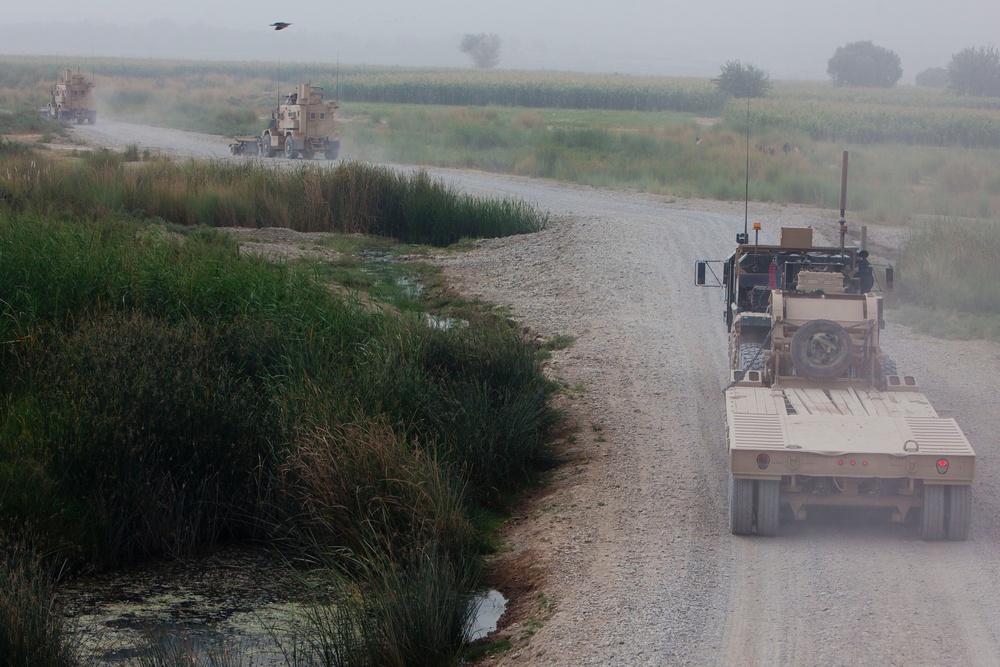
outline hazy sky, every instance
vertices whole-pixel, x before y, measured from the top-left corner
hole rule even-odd
[[[452,0],[372,0],[365,2],[331,2],[327,0],[297,0],[285,4],[287,11],[275,12],[278,2],[258,0],[169,0],[162,2],[111,0],[5,0],[0,25],[4,29],[0,52],[119,55],[136,56],[142,44],[119,47],[106,31],[109,26],[147,26],[152,21],[167,21],[200,35],[194,48],[179,37],[174,40],[176,53],[164,54],[170,45],[150,45],[151,55],[252,58],[255,50],[264,58],[283,57],[313,61],[328,53],[344,62],[419,65],[462,65],[467,62],[457,49],[459,35],[469,32],[496,32],[503,38],[502,68],[564,69],[662,74],[715,75],[725,60],[737,59],[763,67],[774,78],[826,78],[826,62],[839,45],[867,38],[901,55],[905,82],[927,66],[944,66],[952,54],[968,46],[990,46],[1000,26],[1000,0],[956,0],[930,10],[929,3],[909,0],[840,0],[823,4],[798,0],[697,0],[682,3],[647,0],[499,0],[491,2]],[[84,33],[76,41],[50,47],[19,42],[12,27],[60,22],[74,24]],[[250,34],[244,45],[227,50],[221,46],[230,31]],[[278,20],[296,24],[277,34],[265,26]],[[220,29],[219,48],[210,50],[210,32],[202,28]],[[171,32],[165,24],[159,24],[163,35]],[[314,42],[322,36],[323,51]]]

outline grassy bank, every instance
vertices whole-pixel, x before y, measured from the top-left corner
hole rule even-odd
[[[468,596],[478,582],[486,536],[476,518],[502,502],[548,455],[545,439],[556,418],[547,401],[554,387],[542,376],[538,354],[503,319],[479,308],[460,305],[449,314],[463,317],[468,326],[429,328],[423,315],[371,304],[360,295],[329,284],[314,267],[271,262],[241,251],[231,236],[201,225],[169,226],[164,221],[236,223],[203,202],[221,185],[245,179],[305,217],[308,230],[327,220],[337,229],[374,231],[447,242],[437,215],[471,207],[465,218],[450,221],[449,235],[477,235],[475,205],[423,178],[395,180],[386,172],[348,165],[315,184],[324,195],[311,194],[312,218],[292,204],[303,192],[281,188],[288,174],[204,165],[127,167],[110,155],[75,164],[27,163],[27,149],[6,145],[9,168],[0,199],[0,378],[0,535],[8,543],[21,542],[71,571],[113,567],[144,559],[198,554],[225,540],[266,540],[325,564],[346,596],[334,607],[338,625],[323,625],[320,610],[304,644],[319,657],[325,645],[353,651],[358,665],[371,656],[396,656],[378,664],[451,664],[461,652]],[[362,198],[374,208],[332,203],[352,168],[382,187]],[[5,579],[0,588],[16,593],[33,580]],[[39,641],[54,648],[63,644],[57,631]],[[354,638],[363,618],[367,643],[355,645]],[[154,184],[165,184],[170,196],[152,197]],[[398,600],[411,600],[410,612],[395,613]],[[373,624],[371,609],[385,609]]]

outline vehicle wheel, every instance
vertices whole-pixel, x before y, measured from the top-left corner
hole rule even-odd
[[[971,522],[972,498],[971,485],[947,486],[947,510],[946,514],[947,524],[947,540],[962,541],[968,538]]]
[[[880,376],[878,378],[878,386],[880,390],[886,390],[888,387],[888,377],[900,375],[895,360],[884,356],[880,356],[879,359]]]
[[[757,534],[763,536],[774,536],[778,534],[780,522],[780,480],[757,480],[757,508],[756,512]]]
[[[940,540],[945,538],[945,487],[941,485],[935,485],[923,484],[923,504],[921,520],[920,537],[924,540]]]
[[[333,142],[328,142],[325,152],[325,158],[328,160],[336,160],[339,154],[340,143],[338,140]]]
[[[791,356],[794,367],[802,374],[813,379],[829,379],[837,377],[847,369],[851,360],[852,343],[849,335],[842,325],[832,321],[820,319],[810,321],[798,329],[791,339]]]
[[[273,158],[275,154],[274,148],[271,142],[271,137],[269,133],[264,133],[262,143],[260,148],[261,156],[269,158]]]
[[[753,518],[754,484],[753,480],[737,479],[730,474],[730,527],[733,535],[748,535],[752,532]]]
[[[735,370],[747,371],[754,370],[763,370],[764,368],[766,359],[764,355],[764,350],[762,344],[752,343],[745,343],[740,345],[739,352],[739,368]]]
[[[294,147],[294,143],[290,134],[285,137],[284,154],[286,158],[291,159],[295,159],[298,155],[298,151]]]

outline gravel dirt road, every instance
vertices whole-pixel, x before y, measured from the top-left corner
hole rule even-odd
[[[784,523],[779,538],[736,538],[729,533],[723,390],[726,377],[726,336],[720,290],[693,286],[694,260],[726,257],[743,222],[743,204],[689,201],[472,172],[429,170],[470,194],[521,198],[551,213],[552,225],[538,234],[480,242],[468,253],[446,253],[438,260],[460,289],[511,309],[514,318],[537,336],[571,335],[576,343],[553,354],[547,371],[566,385],[561,400],[575,428],[560,449],[566,462],[552,473],[551,484],[534,495],[505,532],[509,550],[500,556],[501,590],[512,599],[504,632],[513,647],[487,662],[510,665],[1000,665],[1000,546],[998,464],[994,450],[1000,423],[995,397],[1000,395],[1000,344],[933,340],[891,323],[883,340],[902,371],[916,375],[938,411],[957,418],[978,453],[972,536],[966,543],[920,542],[915,526],[892,524],[885,514],[855,510],[813,512],[806,522]],[[73,129],[88,140],[115,145],[127,143],[198,157],[228,157],[223,139],[115,123]],[[835,230],[831,212],[751,204],[751,219],[764,223],[764,240],[773,242],[782,224]]]

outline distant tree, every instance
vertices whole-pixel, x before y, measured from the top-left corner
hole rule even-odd
[[[940,67],[932,67],[924,70],[915,76],[915,83],[920,86],[941,89],[947,88],[949,79],[947,69]]]
[[[744,65],[738,60],[728,61],[723,65],[719,76],[711,80],[716,86],[719,91],[735,97],[764,97],[772,86],[767,73],[751,64]]]
[[[948,89],[960,95],[987,96],[1000,96],[1000,51],[992,47],[969,47],[953,55],[947,66]]]
[[[903,75],[899,56],[894,52],[883,47],[877,46],[870,41],[858,41],[839,47],[833,56],[829,59],[827,71],[833,83],[839,86],[881,87],[888,88],[894,86]]]
[[[477,33],[479,34],[464,34],[460,46],[460,50],[472,59],[475,67],[485,69],[496,67],[500,60],[501,40],[497,34]]]

